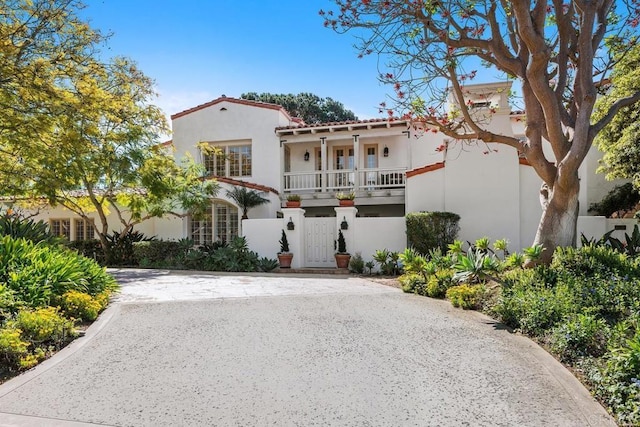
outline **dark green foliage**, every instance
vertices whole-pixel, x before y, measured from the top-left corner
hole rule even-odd
[[[625,233],[625,242],[621,242],[619,239],[609,236],[608,241],[612,248],[618,251],[626,254],[633,257],[637,257],[640,253],[640,231],[637,224],[636,224],[631,235]]]
[[[616,416],[621,425],[640,425],[640,330],[636,330],[634,335],[611,349],[605,358],[606,363],[603,368],[599,370],[590,379],[595,382],[596,395],[608,405]]]
[[[339,232],[337,242],[337,253],[342,254],[346,254],[347,252],[346,242],[344,236],[341,229]]]
[[[138,261],[136,260],[133,248],[134,243],[154,240],[154,237],[147,237],[142,233],[134,230],[130,230],[124,234],[114,230],[113,233],[105,236],[108,243],[108,250],[106,256],[107,265],[114,266],[124,265],[129,266],[137,265]]]
[[[360,253],[358,252],[350,259],[349,266],[349,270],[357,274],[361,274],[364,272],[365,264],[365,263]]]
[[[460,216],[454,213],[446,212],[419,212],[406,214],[406,221],[408,244],[419,252],[424,255],[428,254],[432,250],[438,248],[443,252],[447,251],[448,245],[453,243],[457,236],[459,229],[459,224]]]
[[[93,261],[65,248],[56,246],[50,246],[43,243],[35,244],[24,239],[15,239],[9,236],[0,239],[0,283],[4,283],[7,288],[11,290],[11,296],[2,298],[13,302],[11,307],[0,308],[6,310],[14,310],[23,306],[35,308],[48,306],[54,298],[59,297],[69,290],[74,290],[94,295],[104,291],[116,288],[116,283],[102,268]]]
[[[14,214],[6,213],[0,216],[0,236],[10,236],[16,238],[22,238],[37,243],[43,241],[49,243],[61,243],[62,240],[50,234],[49,231],[48,225],[42,221],[35,222],[34,220],[21,218]]]
[[[280,105],[294,117],[300,117],[308,124],[334,122],[339,121],[358,120],[353,112],[345,108],[343,104],[330,98],[321,98],[318,96],[310,93],[290,94],[278,94],[264,93],[260,94],[253,92],[241,94],[242,99],[271,103]]]
[[[80,254],[86,257],[94,260],[101,265],[106,265],[106,260],[103,248],[99,240],[80,240],[76,241],[66,242],[65,245],[69,248],[74,250]]]
[[[184,261],[192,245],[192,241],[175,241],[151,240],[149,241],[134,242],[133,246],[134,258],[138,261],[140,266],[146,267],[151,266],[158,268],[165,267],[174,267]]]
[[[286,234],[284,230],[283,228],[281,238],[279,241],[280,245],[280,253],[289,253],[289,246]]]
[[[398,262],[400,258],[400,254],[397,252],[390,251],[386,249],[381,249],[383,250],[378,250],[374,253],[373,258],[380,266],[380,273],[384,275],[397,275],[400,269]]]
[[[579,313],[572,316],[553,329],[552,329],[549,340],[552,351],[559,356],[562,361],[567,362],[574,362],[584,357],[600,357],[606,352],[609,335],[609,328],[605,320],[590,314]]]
[[[614,213],[621,217],[628,212],[634,209],[640,202],[640,192],[634,187],[632,183],[626,183],[626,184],[614,187],[600,202],[594,203],[590,206],[589,211],[597,215],[601,215],[610,218]]]
[[[278,260],[276,259],[272,259],[265,257],[263,257],[258,260],[256,267],[256,271],[267,272],[269,272],[273,270],[279,266]]]

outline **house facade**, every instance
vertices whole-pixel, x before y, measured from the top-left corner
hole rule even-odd
[[[541,181],[531,166],[512,148],[496,144],[462,143],[406,120],[380,119],[330,123],[308,124],[290,116],[281,106],[223,96],[215,100],[172,115],[173,140],[165,143],[173,148],[176,158],[191,156],[206,167],[207,178],[218,180],[222,189],[212,203],[210,215],[199,221],[186,218],[166,218],[147,221],[136,228],[142,232],[165,239],[191,238],[198,244],[230,239],[238,235],[246,236],[251,248],[264,256],[275,258],[281,231],[286,230],[294,256],[293,267],[327,267],[333,265],[333,244],[339,229],[344,233],[350,253],[360,252],[366,260],[378,249],[401,250],[406,246],[404,214],[420,211],[450,211],[460,215],[460,239],[472,241],[484,235],[493,239],[508,238],[512,251],[531,245],[541,214],[539,192]],[[510,82],[467,86],[465,90],[474,114],[483,114],[494,132],[524,138],[524,113],[511,110],[507,97]],[[588,207],[602,198],[614,185],[595,172],[600,155],[594,147],[580,169],[581,182],[579,230],[596,237],[610,226],[601,218],[588,217]],[[71,240],[88,236],[87,227],[60,208],[41,212],[40,216]],[[250,210],[248,220],[241,220],[241,210],[225,194],[236,185],[258,191],[271,202]],[[355,207],[339,207],[336,192],[352,192],[356,194]],[[286,208],[286,197],[292,194],[300,196],[300,208]]]

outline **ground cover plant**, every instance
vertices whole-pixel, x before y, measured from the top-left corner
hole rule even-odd
[[[116,282],[105,270],[94,261],[84,257],[60,244],[58,240],[51,237],[41,223],[15,218],[5,218],[2,223],[11,225],[0,230],[0,379],[33,366],[64,346],[77,335],[76,328],[82,322],[93,321],[108,303],[110,294],[117,288]]]
[[[426,257],[411,249],[407,249],[399,256],[405,272],[399,279],[404,291],[436,298],[448,298],[456,307],[481,309],[514,330],[530,336],[573,370],[622,425],[640,425],[640,258],[624,246],[613,243],[606,237],[591,241],[583,240],[584,246],[580,248],[557,248],[549,265],[538,265],[532,268],[522,268],[527,262],[541,256],[542,247],[527,248],[523,253],[509,253],[505,241],[495,241],[492,246],[486,238],[467,244],[457,241],[449,245],[447,252],[431,251]],[[625,239],[632,242],[635,231]]]

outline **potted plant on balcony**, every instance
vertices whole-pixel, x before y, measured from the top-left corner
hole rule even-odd
[[[345,269],[348,268],[351,256],[347,251],[346,246],[346,242],[342,230],[339,230],[338,238],[336,242],[337,250],[335,254],[335,258],[337,266],[337,268]]]
[[[299,208],[301,204],[301,199],[300,195],[296,194],[290,194],[288,195],[287,196],[286,207],[289,208]]]
[[[293,256],[293,255],[289,250],[289,246],[286,234],[283,228],[281,238],[279,241],[280,245],[280,251],[277,255],[280,267],[281,268],[290,268]]]
[[[353,190],[349,192],[339,192],[336,194],[336,198],[337,198],[339,202],[339,206],[346,207],[350,206],[354,206],[355,193]]]

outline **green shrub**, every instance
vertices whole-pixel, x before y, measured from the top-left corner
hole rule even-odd
[[[484,293],[484,286],[480,285],[472,285],[464,284],[451,287],[446,292],[446,298],[449,299],[454,307],[459,307],[465,309],[470,309],[478,307]]]
[[[582,357],[600,357],[606,352],[609,329],[607,323],[602,319],[589,314],[579,313],[566,320],[552,330],[549,341],[551,350],[560,357],[560,359],[566,362],[572,362]]]
[[[0,216],[0,236],[10,236],[16,239],[22,238],[37,243],[42,241],[53,244],[61,243],[62,240],[50,234],[48,225],[42,221],[35,222],[33,219],[25,219],[13,214],[6,213]]]
[[[51,307],[45,307],[33,311],[25,310],[21,310],[14,320],[8,322],[9,326],[21,331],[21,337],[31,343],[40,344],[44,343],[53,345],[59,348],[71,338],[75,336],[74,326],[74,322],[60,315],[57,308]]]
[[[364,271],[365,264],[360,252],[357,252],[356,254],[351,257],[349,264],[349,270],[357,274],[362,274]]]
[[[414,273],[406,273],[398,278],[398,279],[404,292],[422,294],[421,290],[422,290],[425,284],[425,279],[423,275]]]
[[[530,284],[525,281],[521,283],[515,283],[510,287],[504,287],[496,305],[491,308],[492,312],[499,317],[502,322],[515,329],[519,329],[523,332],[537,336],[544,335],[545,331],[553,327],[560,322],[568,315],[575,312],[571,290],[565,285],[560,285],[553,287],[548,287],[543,284]],[[522,277],[530,279],[535,278],[535,274],[526,274]]]
[[[604,276],[612,275],[634,277],[640,277],[640,269],[637,264],[626,255],[608,247],[596,246],[585,246],[587,247],[577,248],[570,247],[557,249],[554,255],[551,267],[560,274],[567,273],[581,277],[588,277],[597,274]]]
[[[77,252],[85,257],[92,259],[101,265],[106,265],[106,260],[104,251],[102,246],[99,240],[80,240],[67,242],[64,244],[69,248]]]
[[[134,258],[138,261],[140,266],[161,268],[166,267],[180,267],[180,265],[185,259],[192,246],[192,242],[178,241],[148,240],[133,243],[133,248]]]
[[[32,360],[29,356],[29,350],[28,352],[29,343],[21,338],[21,331],[13,327],[6,327],[4,328],[0,328],[0,362],[1,360],[0,366],[9,369],[19,366],[26,368],[28,368],[36,364],[37,360]]]
[[[606,358],[606,364],[596,377],[596,394],[609,406],[621,425],[640,425],[640,334],[637,330],[635,336],[617,347],[611,349]]]
[[[56,246],[49,246],[43,243],[35,244],[24,239],[15,239],[10,236],[6,236],[0,239],[0,283],[4,283],[11,290],[16,301],[28,307],[36,308],[49,305],[52,298],[60,296],[71,289],[95,295],[105,290],[114,289],[118,286],[113,278],[107,274],[103,268],[93,261],[65,248]]]
[[[266,272],[269,272],[273,270],[279,266],[278,260],[276,259],[272,259],[266,257],[258,258],[256,271]]]
[[[120,266],[118,265],[133,266],[138,265],[138,261],[135,256],[134,249],[134,244],[138,242],[149,241],[155,240],[153,237],[147,237],[142,233],[131,229],[126,233],[115,231],[105,236],[109,247],[108,252],[106,255],[106,264],[112,266]]]
[[[75,291],[69,291],[62,296],[60,303],[62,310],[67,316],[85,321],[92,321],[96,319],[98,315],[106,306],[109,300],[109,292],[104,292],[94,297],[86,293]]]
[[[445,298],[447,290],[452,287],[455,283],[454,278],[454,271],[451,269],[442,269],[436,271],[435,274],[431,275],[428,280],[425,289],[425,294],[430,297],[435,298]]]
[[[406,223],[408,244],[419,252],[424,255],[428,254],[432,250],[438,248],[443,252],[446,252],[449,244],[453,243],[457,236],[459,229],[459,224],[460,216],[454,213],[448,212],[418,212],[406,214]]]

